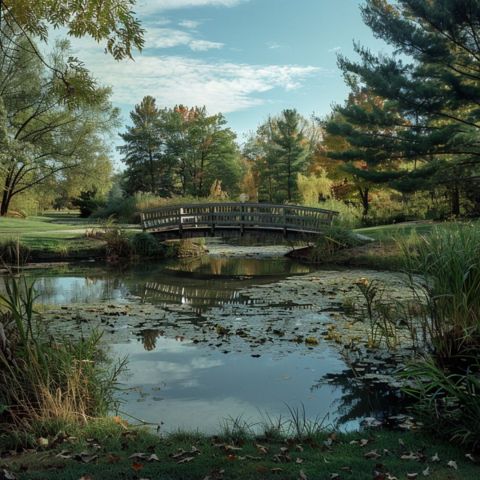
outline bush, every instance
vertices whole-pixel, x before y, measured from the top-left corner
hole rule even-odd
[[[9,279],[6,283],[6,294],[0,296],[0,408],[0,421],[6,429],[11,428],[30,431],[39,424],[64,425],[87,422],[92,418],[107,415],[115,403],[114,395],[118,376],[124,366],[124,361],[112,367],[106,363],[100,348],[101,334],[95,333],[78,341],[74,341],[63,338],[50,338],[43,323],[34,321],[34,308],[35,294],[34,287],[14,279]]]
[[[143,257],[165,257],[165,247],[156,239],[154,235],[146,232],[142,232],[135,235],[132,240],[132,245],[136,255]]]
[[[14,265],[21,266],[26,264],[29,260],[31,251],[26,245],[24,245],[17,240],[10,239],[12,240],[7,240],[0,243],[0,265],[2,262],[8,265]]]

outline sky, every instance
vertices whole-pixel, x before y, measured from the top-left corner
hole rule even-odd
[[[146,94],[155,97],[160,107],[171,107],[177,104],[206,106],[209,113],[224,113],[229,125],[237,134],[240,143],[270,115],[275,115],[287,108],[295,108],[306,116],[323,116],[330,112],[332,104],[343,102],[348,92],[336,63],[337,53],[353,58],[353,40],[378,52],[386,48],[362,22],[358,0],[137,0],[136,13],[146,31],[144,51],[134,53],[134,60],[116,61],[103,53],[103,48],[90,39],[71,39],[76,54],[94,74],[100,84],[112,86],[112,103],[121,109],[124,122],[128,123],[129,112]]]

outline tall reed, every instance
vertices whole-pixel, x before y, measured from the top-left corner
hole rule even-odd
[[[101,333],[96,332],[77,341],[64,338],[51,338],[43,324],[35,320],[34,302],[36,297],[33,285],[29,285],[26,280],[13,277],[6,281],[6,293],[0,295],[0,407],[0,423],[28,430],[35,424],[54,420],[61,423],[86,422],[89,418],[105,416],[114,405],[117,379],[125,364],[124,360],[113,366],[107,362],[100,348]]]

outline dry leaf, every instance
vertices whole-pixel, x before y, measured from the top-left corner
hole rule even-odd
[[[407,473],[407,479],[416,479],[418,477],[418,473]]]
[[[177,464],[181,464],[188,463],[194,460],[196,458],[194,457],[186,457],[182,459],[177,462]]]
[[[302,469],[301,471],[300,469],[299,476],[299,480],[308,480],[308,478]]]
[[[455,470],[458,470],[458,467],[456,462],[452,460],[450,460],[447,464],[447,466]]]
[[[427,466],[422,472],[422,475],[426,477],[429,476],[430,476],[430,467]]]
[[[432,462],[439,462],[440,460],[439,455],[438,457],[438,453],[434,453],[436,454],[432,456],[431,459]]]
[[[142,469],[143,469],[144,465],[140,463],[136,462],[134,462],[131,466],[133,470],[138,471]]]
[[[0,478],[2,478],[2,480],[16,480],[17,477],[11,472],[6,469],[0,469]]]
[[[381,455],[376,451],[378,450],[372,450],[372,451],[365,453],[364,456],[367,459],[377,459],[381,457]]]
[[[475,463],[476,463],[476,459],[474,458],[472,454],[468,453],[466,455],[465,453],[465,457],[471,461]]]
[[[418,460],[419,458],[419,456],[418,455],[413,453],[413,452],[408,453],[410,454],[405,454],[400,457],[403,460]]]

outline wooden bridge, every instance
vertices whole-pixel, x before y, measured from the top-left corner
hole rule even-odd
[[[161,207],[147,210],[141,213],[142,226],[144,230],[155,234],[165,239],[174,238],[187,238],[203,236],[225,236],[235,234],[243,236],[247,232],[258,232],[279,233],[285,237],[309,237],[322,235],[338,213],[330,210],[292,205],[280,205],[249,203],[211,203],[207,204],[190,204]]]

